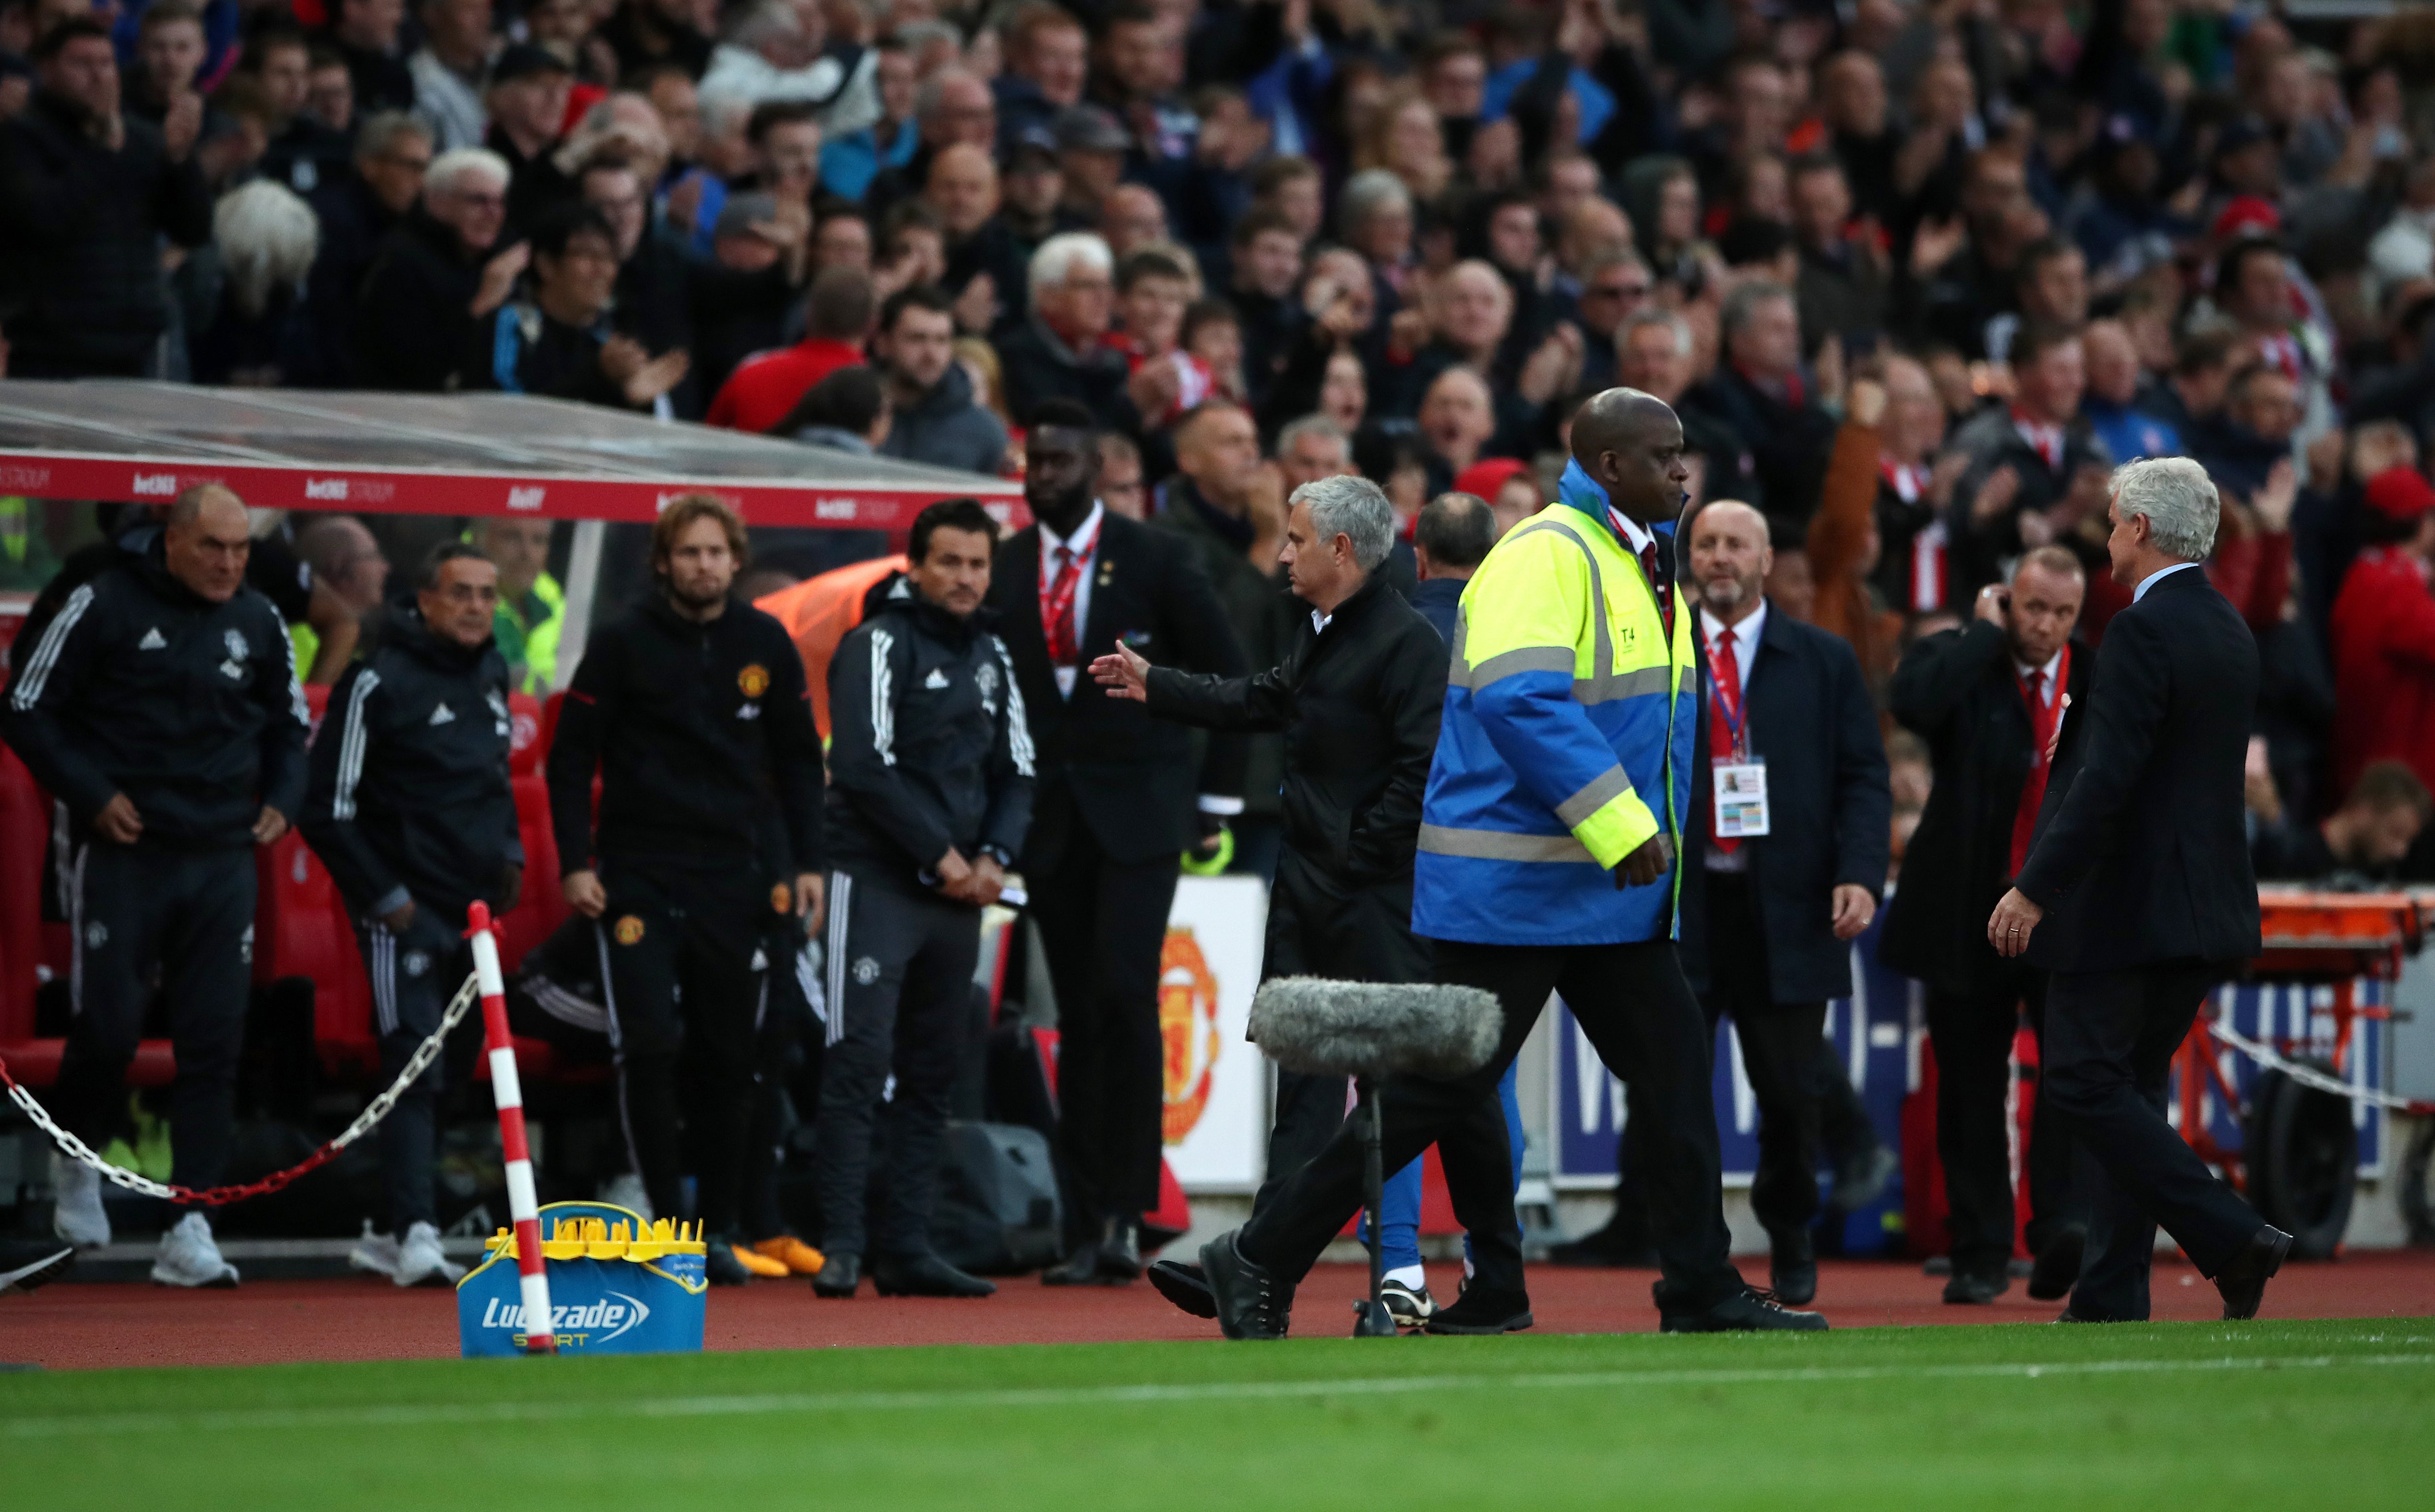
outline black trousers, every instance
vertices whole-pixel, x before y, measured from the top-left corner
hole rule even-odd
[[[829,1038],[822,1068],[818,1122],[819,1185],[825,1253],[862,1255],[875,1227],[878,1250],[899,1258],[925,1254],[940,1188],[943,1128],[970,1020],[980,929],[978,910],[933,894],[898,890],[841,872],[832,875],[827,955]],[[875,1226],[867,1219],[874,1129],[885,1117],[887,1151],[883,1210]]]
[[[756,867],[720,869],[632,863],[610,858],[601,868],[609,904],[597,925],[623,1122],[632,1158],[658,1216],[682,1213],[682,1176],[690,1156],[697,1180],[696,1213],[711,1234],[730,1235],[736,1227],[754,1092],[760,1034],[768,1004],[768,936],[772,924],[787,918]]]
[[[235,1074],[242,1051],[250,989],[257,883],[252,848],[186,851],[161,845],[122,845],[95,839],[78,845],[66,881],[73,943],[70,984],[72,1017],[54,1100],[61,1125],[97,1149],[117,1127],[125,1106],[125,1074],[138,1045],[155,970],[169,1014],[177,1070],[171,1115],[173,1183],[197,1189],[217,1185],[224,1175],[233,1134]]]
[[[1950,1254],[1957,1273],[2001,1275],[2012,1253],[2015,1218],[2008,1104],[2013,1088],[2011,1057],[2016,1028],[2025,1009],[2032,1034],[2045,1045],[2046,973],[2010,965],[1982,990],[1972,993],[1926,992],[1926,1016],[1938,1072],[1937,1141],[1947,1193]],[[2043,1248],[2059,1227],[2086,1221],[2070,1197],[2071,1140],[2053,1115],[2043,1065],[2034,1105],[2029,1159],[2031,1212],[2026,1240],[2033,1252]]]
[[[357,941],[370,982],[386,1086],[401,1073],[416,1049],[438,1028],[447,1005],[473,967],[470,946],[458,930],[434,910],[419,904],[405,931],[393,931],[378,918],[361,917],[354,922]],[[390,1232],[402,1238],[412,1223],[437,1223],[433,1178],[438,1156],[436,1107],[444,1081],[445,1055],[435,1059],[405,1091],[379,1130],[379,1148]]]
[[[1684,980],[1670,940],[1635,944],[1578,947],[1510,947],[1435,941],[1437,981],[1483,988],[1498,998],[1506,1022],[1496,1055],[1472,1075],[1448,1082],[1410,1076],[1389,1079],[1383,1088],[1383,1162],[1392,1172],[1439,1142],[1458,1218],[1470,1233],[1477,1284],[1519,1291],[1523,1285],[1518,1226],[1512,1215],[1510,1156],[1503,1141],[1447,1138],[1483,1106],[1494,1107],[1495,1087],[1553,992],[1561,992],[1605,1064],[1627,1081],[1644,1135],[1651,1225],[1665,1270],[1654,1295],[1666,1312],[1699,1311],[1738,1293],[1743,1283],[1728,1258],[1729,1238],[1720,1207],[1718,1141],[1709,1096],[1709,1060],[1700,1005]],[[1347,1125],[1256,1212],[1237,1239],[1245,1256],[1298,1281],[1359,1206],[1363,1196],[1363,1140]]]
[[[1744,1069],[1757,1104],[1759,1154],[1751,1194],[1754,1214],[1771,1235],[1788,1235],[1806,1228],[1817,1217],[1821,1108],[1816,1069],[1823,1045],[1824,1002],[1780,1003],[1772,997],[1766,940],[1748,873],[1711,871],[1706,877],[1710,913],[1710,989],[1700,997],[1713,1051],[1718,1021],[1729,1015],[1735,1021]]]
[[[1057,1002],[1059,1022],[1059,1149],[1072,1190],[1075,1223],[1089,1236],[1107,1219],[1134,1222],[1157,1206],[1163,1143],[1164,1045],[1158,1013],[1158,987],[1166,931],[1180,871],[1176,856],[1125,863],[1110,859],[1077,813],[1060,857],[1043,875],[1026,878]]]
[[[2208,992],[2230,974],[2227,966],[2188,960],[2109,972],[2055,972],[2048,985],[2043,1061],[2049,1104],[2077,1142],[2073,1178],[2090,1208],[2089,1241],[2071,1310],[2083,1317],[2140,1321],[2150,1316],[2149,1277],[2156,1229],[2161,1223],[2204,1276],[2214,1277],[2263,1225],[2255,1210],[2213,1173],[2165,1118],[2168,1065]]]

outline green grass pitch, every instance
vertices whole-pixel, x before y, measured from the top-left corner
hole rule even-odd
[[[848,1350],[619,1359],[338,1364],[0,1376],[0,1488],[26,1512],[139,1508],[596,1509],[952,1508],[961,1512],[1184,1512],[1200,1508],[1981,1507],[2152,1507],[2230,1498],[2242,1504],[2356,1509],[2435,1506],[2435,1320],[1881,1330],[1770,1337],[1583,1336]]]

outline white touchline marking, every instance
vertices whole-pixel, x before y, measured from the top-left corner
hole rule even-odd
[[[1460,1375],[943,1391],[796,1393],[632,1399],[444,1402],[302,1409],[125,1413],[80,1416],[59,1415],[0,1420],[0,1438],[42,1438],[152,1433],[167,1430],[299,1430],[579,1420],[588,1418],[675,1418],[983,1407],[1058,1407],[1400,1395],[1467,1389],[1566,1390],[1658,1386],[1829,1383],[1930,1378],[2040,1380],[2052,1377],[2435,1365],[2435,1353],[2230,1357],[2206,1359],[1822,1367],[1735,1368]]]

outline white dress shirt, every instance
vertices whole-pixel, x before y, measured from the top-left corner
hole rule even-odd
[[[2138,602],[2158,582],[2167,576],[2197,566],[2196,563],[2183,562],[2161,569],[2143,579],[2134,588],[2133,602]]]
[[[1096,501],[1089,514],[1079,524],[1072,538],[1089,542],[1088,551],[1080,557],[1073,608],[1079,648],[1084,664],[1094,657],[1095,649],[1080,639],[1087,632],[1093,575],[1099,543],[1105,507]],[[1069,538],[1059,535],[1044,522],[1040,526],[1041,555],[1040,582],[1044,590],[1054,583],[1062,568],[1058,555]],[[1054,674],[1061,696],[1070,699],[1080,670],[1079,667],[1055,667]]]
[[[2059,651],[2042,666],[2014,661],[2016,677],[2025,683],[2032,673],[2040,674],[2043,680],[2040,686],[2042,705],[2051,706],[2060,690],[2060,673],[2063,652]]]
[[[1739,703],[1746,690],[1769,608],[1763,597],[1755,610],[1730,628],[1703,606],[1700,613],[1700,631],[1710,658],[1710,675],[1714,676],[1715,653],[1720,640],[1730,636],[1740,682],[1735,690],[1736,708],[1747,708]],[[1751,851],[1747,843],[1728,852],[1712,845],[1703,852],[1703,866],[1710,872],[1743,872],[1749,869]],[[1745,744],[1748,737],[1747,715],[1743,713]],[[1707,824],[1708,816],[1701,816],[1701,823]],[[1701,696],[1707,697],[1703,686]]]

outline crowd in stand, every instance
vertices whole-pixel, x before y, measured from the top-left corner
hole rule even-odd
[[[1487,497],[1508,527],[1549,495],[1572,412],[1588,392],[1623,383],[1677,406],[1696,461],[1692,495],[1753,503],[1776,537],[1775,600],[1852,640],[1881,696],[1905,644],[1950,623],[2024,551],[2051,542],[2101,567],[2106,470],[2143,454],[2196,457],[2230,506],[2211,571],[2257,633],[2269,666],[2253,791],[2263,855],[2318,858],[2317,826],[2378,762],[2379,813],[2424,815],[2435,771],[2433,492],[2419,468],[2435,405],[2435,157],[2425,150],[2435,28],[2425,16],[2311,24],[2231,0],[1871,0],[1848,9],[1799,3],[1165,0],[953,8],[940,0],[172,0],[88,9],[81,0],[4,0],[0,20],[0,328],[10,375],[548,394],[969,470],[1013,471],[1031,408],[1072,398],[1107,428],[1111,507],[1167,520],[1212,546],[1220,582],[1269,576],[1288,491],[1311,478],[1356,470],[1386,486],[1406,524],[1450,488]],[[34,587],[85,522],[11,500],[0,572]],[[2421,826],[2399,818],[2333,855],[2346,868],[2389,869]],[[2125,596],[2095,572],[2080,634],[2093,644]],[[1884,384],[1887,413],[1863,427],[1842,412],[1854,376]],[[1234,595],[1247,646],[1274,644],[1254,593]],[[806,571],[877,544],[831,542],[793,563]],[[1898,780],[1926,769],[1897,735]]]

